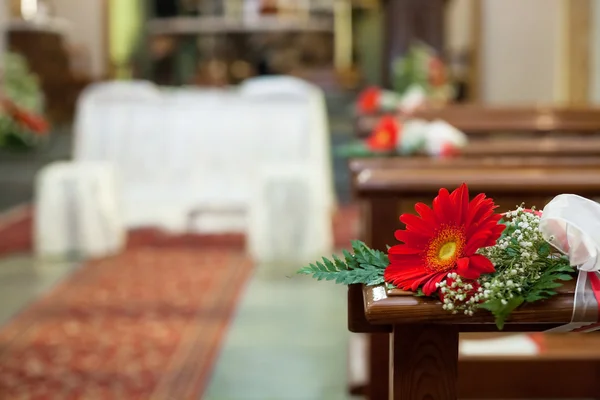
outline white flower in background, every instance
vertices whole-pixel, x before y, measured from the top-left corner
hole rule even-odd
[[[427,92],[421,85],[417,84],[412,84],[406,91],[401,98],[399,107],[401,111],[407,114],[411,114],[419,108],[425,105],[427,101]]]
[[[430,123],[426,132],[425,145],[425,152],[432,156],[444,155],[444,154],[449,146],[453,148],[458,149],[465,147],[468,142],[467,136],[462,132],[446,122],[441,120],[437,120]]]
[[[419,119],[412,119],[406,121],[403,126],[401,135],[398,136],[397,151],[399,154],[406,155],[413,154],[422,149],[425,143],[426,138],[426,134],[429,124],[427,121]]]

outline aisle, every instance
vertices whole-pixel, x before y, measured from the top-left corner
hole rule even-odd
[[[348,334],[346,327],[346,288],[332,284],[315,285],[313,281],[305,277],[282,278],[268,278],[274,274],[263,267],[258,269],[245,294],[234,322],[231,326],[204,400],[347,400],[347,356]]]

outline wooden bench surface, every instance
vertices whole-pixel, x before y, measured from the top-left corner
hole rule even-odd
[[[388,290],[382,285],[370,287],[363,286],[364,304],[364,311],[367,319],[370,323],[379,325],[416,324],[450,324],[462,326],[470,324],[470,328],[464,327],[464,329],[473,332],[477,331],[477,325],[494,325],[494,319],[488,311],[481,311],[472,316],[467,316],[463,314],[454,314],[442,309],[442,303],[436,299],[424,297],[416,297],[411,293],[399,290]],[[517,331],[520,325],[527,331],[536,330],[534,325],[540,324],[542,330],[548,329],[549,324],[561,325],[571,321],[573,308],[575,285],[574,281],[569,281],[557,290],[558,294],[550,299],[524,305],[513,312],[506,324],[515,324]],[[487,331],[490,329],[486,328],[481,331]]]
[[[569,167],[585,168],[590,167],[595,168],[600,166],[600,153],[596,156],[557,156],[553,157],[545,156],[492,156],[470,157],[466,156],[453,158],[432,158],[423,156],[403,157],[393,157],[359,158],[352,159],[347,163],[351,173],[358,173],[368,169],[403,169],[444,168],[448,167],[453,168],[494,168],[499,169],[533,167],[553,169]]]
[[[575,133],[594,133],[600,131],[600,108],[594,107],[569,108],[565,107],[498,107],[479,105],[453,105],[441,108],[423,110],[413,114],[414,118],[429,120],[442,119],[469,135],[475,135],[488,134],[493,132],[514,133],[541,133],[552,132]],[[365,115],[356,117],[356,128],[358,136],[366,136],[372,131],[381,115]]]
[[[465,181],[469,186],[471,193],[485,192],[490,195],[500,193],[525,195],[529,194],[540,195],[544,193],[558,194],[563,193],[575,193],[583,195],[592,193],[596,196],[600,191],[600,167],[578,168],[574,167],[556,168],[530,167],[503,169],[474,167],[468,168],[459,166],[453,167],[448,165],[437,168],[431,167],[412,169],[408,172],[404,169],[390,168],[369,168],[357,173],[354,182],[354,186],[358,193],[375,193],[399,196],[410,194],[435,194],[441,188],[454,189]]]

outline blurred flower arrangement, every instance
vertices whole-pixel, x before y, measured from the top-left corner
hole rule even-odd
[[[48,135],[49,125],[42,113],[43,105],[43,95],[37,77],[30,72],[26,61],[21,55],[14,53],[6,53],[0,83],[0,147],[12,150],[18,150],[34,148]]]
[[[468,142],[466,135],[449,124],[441,120],[430,122],[417,119],[409,119],[403,120],[390,115],[386,115],[381,117],[372,132],[365,140],[357,140],[337,149],[337,154],[344,157],[406,156],[420,154],[436,157],[450,157],[459,155],[461,150]]]
[[[420,108],[430,104],[437,106],[447,104],[453,96],[453,89],[448,80],[447,68],[432,48],[422,43],[414,43],[404,57],[400,57],[393,62],[392,73],[392,82],[393,90],[386,90],[376,87],[369,87],[359,94],[356,107],[359,114],[371,114],[381,112],[398,112],[402,114],[409,114]]]
[[[386,285],[413,292],[416,296],[438,298],[442,309],[455,314],[460,313],[471,317],[479,309],[491,312],[500,330],[508,316],[521,305],[553,297],[563,281],[571,280],[575,271],[568,257],[553,251],[550,243],[554,237],[546,238],[540,229],[542,213],[519,206],[516,210],[503,214],[494,213],[497,207],[492,199],[480,193],[470,201],[468,186],[464,184],[451,193],[441,188],[431,207],[420,202],[414,206],[418,215],[404,214],[399,219],[407,228],[395,231],[395,237],[400,243],[388,248],[387,254],[370,248],[360,241],[352,242],[353,254],[345,250],[343,259],[336,256],[331,260],[325,258],[301,269],[298,273],[312,276],[319,280],[333,280],[339,284]]]

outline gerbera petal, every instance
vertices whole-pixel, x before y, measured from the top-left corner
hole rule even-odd
[[[452,202],[450,199],[450,195],[447,189],[444,188],[440,189],[437,197],[433,201],[433,209],[435,213],[436,219],[440,224],[446,224],[453,221],[453,211]]]
[[[478,279],[481,273],[474,269],[470,265],[470,260],[468,257],[464,257],[458,260],[457,259],[457,264],[456,273],[460,276],[465,279]]]
[[[498,239],[501,235],[504,230],[505,230],[506,226],[502,224],[498,224],[491,228],[491,232],[487,239],[482,246],[483,247],[487,247],[492,246],[496,244]]]
[[[432,230],[432,226],[426,223],[419,217],[412,214],[404,214],[400,216],[400,221],[406,225],[406,230],[412,231],[420,234],[426,236],[431,237],[435,231]]]
[[[482,274],[489,274],[495,272],[495,268],[491,261],[485,256],[478,254],[469,257],[470,262],[469,263],[470,267],[478,271]]]
[[[389,260],[391,264],[404,264],[408,266],[423,266],[422,256],[414,254],[388,254]]]
[[[435,275],[431,276],[428,280],[424,285],[422,290],[425,295],[429,296],[438,290],[438,288],[436,284],[442,281],[447,274],[446,272],[440,272]]]
[[[477,230],[482,229],[489,229],[489,226],[495,225],[503,216],[500,214],[494,214],[494,209],[495,207],[492,199],[485,199],[485,201],[480,204],[479,208],[474,215],[474,219],[471,220],[467,225],[467,230],[466,232],[467,236],[474,234]]]
[[[422,249],[410,247],[410,246],[403,244],[399,244],[401,245],[396,245],[391,247],[388,251],[389,255],[393,254],[398,255],[402,255],[417,254],[422,252]]]
[[[469,194],[467,186],[464,182],[459,188],[453,191],[450,197],[454,205],[455,213],[455,220],[456,224],[460,225],[465,223],[467,216],[469,208]]]
[[[402,230],[397,230],[395,233],[395,238],[399,241],[404,243],[409,246],[422,249],[429,242],[430,238],[429,236],[419,234],[419,233]]]
[[[465,222],[468,225],[475,221],[481,220],[483,216],[493,203],[493,200],[485,197],[485,194],[481,193],[476,196],[469,204],[468,215]]]
[[[427,205],[423,203],[416,203],[415,208],[416,212],[420,215],[423,220],[424,221],[428,223],[436,223],[436,216],[432,208],[431,208]]]
[[[464,250],[464,254],[468,256],[474,254],[479,248],[484,247],[484,244],[489,240],[487,239],[493,235],[490,229],[487,230],[479,230],[473,235],[467,239],[467,242]]]
[[[416,290],[432,277],[439,273],[435,271],[432,272],[424,269],[422,265],[409,267],[402,264],[391,264],[384,270],[384,277],[385,281],[391,283],[404,290]]]

